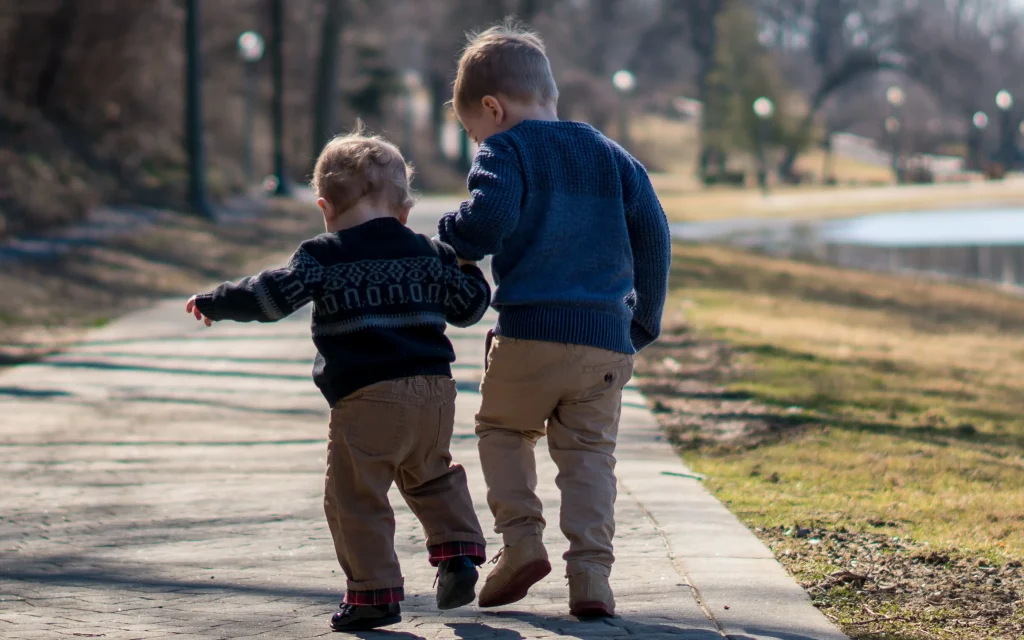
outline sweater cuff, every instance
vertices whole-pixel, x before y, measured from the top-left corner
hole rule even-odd
[[[450,227],[454,225],[458,212],[451,212],[444,215],[439,222],[439,232],[437,237],[443,242],[452,247],[458,257],[466,260],[479,261],[486,257],[486,254],[470,243],[463,242],[450,231]]]
[[[216,310],[215,298],[213,294],[199,294],[195,298],[195,305],[204,316],[212,320],[218,320]]]

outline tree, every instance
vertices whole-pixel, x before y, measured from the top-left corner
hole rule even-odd
[[[730,0],[672,0],[675,4],[675,10],[683,12],[686,18],[692,48],[698,59],[697,85],[699,101],[704,105],[702,123],[702,146],[698,163],[698,172],[702,178],[706,176],[712,152],[707,139],[707,117],[709,112],[707,105],[709,97],[708,86],[709,76],[715,63],[715,57],[718,46],[718,17]]]
[[[837,92],[861,77],[885,69],[904,70],[903,56],[899,55],[893,26],[899,23],[904,10],[898,3],[879,0],[758,0],[758,8],[762,16],[771,27],[777,46],[796,46],[794,42],[805,41],[808,56],[816,71],[817,78],[809,93],[809,109],[800,126],[800,131],[788,148],[779,170],[784,179],[793,179],[795,162],[800,150],[799,144],[812,136],[815,122],[828,99]]]
[[[908,58],[908,74],[932,93],[947,112],[956,116],[962,122],[961,131],[966,132],[969,164],[980,167],[982,134],[972,123],[973,115],[980,110],[994,116],[994,96],[999,89],[1007,88],[1024,98],[1024,89],[1013,70],[1020,68],[1024,54],[1021,45],[1021,13],[1005,0],[948,0],[926,12],[922,6],[908,13],[898,26],[900,43]]]
[[[756,15],[742,0],[727,0],[724,10],[716,17],[717,47],[706,79],[704,113],[705,146],[716,154],[724,165],[724,157],[730,151],[736,150],[761,154],[763,141],[782,142],[799,147],[801,143],[794,136],[794,119],[790,107],[791,100],[774,59],[758,41]],[[775,106],[775,113],[767,126],[759,120],[753,110],[753,104],[760,97],[770,98]]]

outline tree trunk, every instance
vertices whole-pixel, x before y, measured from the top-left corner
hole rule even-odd
[[[313,158],[315,158],[337,130],[338,77],[340,62],[341,37],[344,26],[345,14],[344,0],[327,0],[326,11],[322,26],[320,49],[318,57],[314,100]]]
[[[78,5],[74,0],[65,0],[50,21],[48,38],[50,39],[50,45],[45,62],[38,77],[34,99],[36,106],[42,109],[48,107],[52,91],[59,77],[65,58],[65,52],[69,45],[70,39],[75,25]]]

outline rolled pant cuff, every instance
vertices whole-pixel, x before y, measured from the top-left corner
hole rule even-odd
[[[404,600],[404,586],[369,590],[347,590],[344,600],[345,604],[356,605],[382,605],[400,602]]]
[[[538,526],[532,525],[526,525],[504,530],[501,533],[504,545],[507,546],[513,546],[526,538],[534,535],[543,537],[543,525]]]
[[[485,544],[479,542],[461,541],[451,541],[428,546],[429,560],[431,566],[437,567],[442,561],[462,556],[467,556],[478,566],[483,564],[486,560],[486,549]]]
[[[609,577],[611,572],[611,565],[588,560],[568,560],[566,566],[566,577],[579,573],[591,571],[604,575],[605,577]]]

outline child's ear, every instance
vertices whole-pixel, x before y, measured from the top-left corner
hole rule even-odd
[[[321,197],[317,199],[317,204],[323,215],[325,224],[329,225],[335,219],[336,215],[333,206],[323,198]]]
[[[402,225],[406,225],[410,214],[410,208],[406,207],[398,210],[398,218]]]
[[[499,124],[503,122],[505,118],[504,108],[500,102],[493,95],[488,95],[483,97],[481,101],[484,112],[488,114],[495,122]]]

